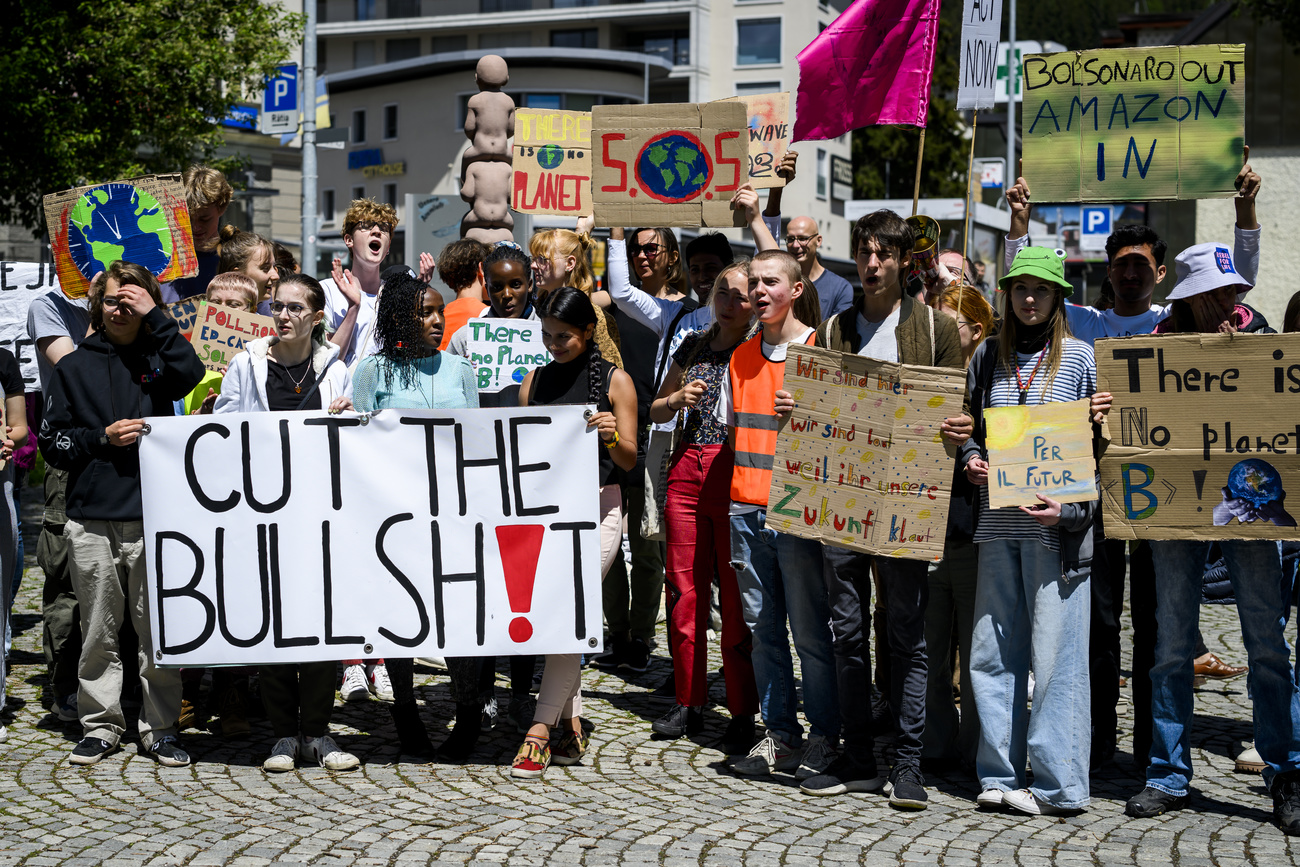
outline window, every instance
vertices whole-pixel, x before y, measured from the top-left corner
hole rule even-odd
[[[736,41],[736,62],[737,66],[769,64],[779,64],[781,60],[781,19],[776,18],[737,20]]]
[[[781,92],[781,83],[778,81],[762,81],[760,82],[737,82],[735,85],[735,95],[742,96]]]
[[[818,148],[816,154],[816,194],[818,199],[826,199],[829,184],[828,163],[828,155],[826,150]]]
[[[395,103],[384,106],[383,125],[383,140],[392,140],[398,138],[398,107]]]
[[[355,0],[355,20],[360,21],[366,21],[375,19],[375,10],[376,0]]]
[[[525,107],[530,108],[552,110],[559,110],[565,107],[562,94],[553,94],[531,93],[525,95],[524,102]]]
[[[335,191],[332,189],[325,189],[321,191],[319,216],[322,222],[327,223],[332,223],[336,219],[335,208]]]
[[[594,6],[598,5],[597,0],[551,0],[551,8],[574,8],[579,7]]]
[[[317,41],[317,74],[324,74],[327,70],[327,48],[328,42],[322,39]]]
[[[468,37],[464,34],[456,34],[458,35],[440,36],[435,36],[431,37],[431,53],[437,54],[440,53],[464,51],[468,49]]]
[[[387,204],[396,208],[397,206],[397,183],[385,183],[383,186],[383,203]]]
[[[357,109],[352,112],[351,140],[354,145],[366,142],[366,111],[363,109]]]
[[[420,17],[421,13],[421,5],[420,0],[388,0],[387,5],[387,17],[391,19],[398,18],[405,18]]]
[[[587,29],[563,30],[552,30],[550,34],[550,41],[551,47],[567,49],[597,49],[599,45],[599,31],[595,28]]]
[[[354,201],[357,200],[366,198],[366,191],[364,186],[356,186],[352,188],[352,197]]]
[[[328,19],[327,14],[328,3],[327,0],[316,0],[316,13],[317,23],[326,23]]]
[[[387,39],[386,44],[386,62],[391,63],[415,58],[420,56],[420,37],[415,37],[405,38]]]
[[[502,31],[493,33],[487,33],[479,36],[479,47],[489,49],[519,47],[529,47],[532,43],[532,35],[530,31]]]
[[[527,11],[532,9],[532,0],[480,0],[480,8],[482,13],[500,12]]]
[[[357,41],[353,43],[353,64],[354,68],[361,68],[376,64],[375,53],[375,43],[372,39],[363,41]]]
[[[629,34],[627,38],[627,50],[658,56],[675,65],[686,65],[690,63],[690,41],[689,30],[655,31]]]

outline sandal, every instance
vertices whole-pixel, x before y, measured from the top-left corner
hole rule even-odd
[[[535,736],[527,736],[516,755],[512,765],[511,776],[518,779],[539,779],[553,760],[549,744],[545,739]]]
[[[558,766],[569,766],[577,764],[583,757],[589,746],[589,739],[586,732],[569,730],[559,739],[552,751],[551,761]]]

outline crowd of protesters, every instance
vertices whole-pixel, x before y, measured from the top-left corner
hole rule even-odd
[[[1147,780],[1124,809],[1143,818],[1186,806],[1192,774],[1190,740],[1195,678],[1249,677],[1256,737],[1237,767],[1262,773],[1280,829],[1300,835],[1300,690],[1284,630],[1297,577],[1291,542],[1126,541],[1108,537],[1096,502],[991,508],[984,409],[1087,399],[1098,436],[1112,397],[1098,391],[1093,341],[1142,333],[1274,331],[1244,300],[1259,273],[1258,174],[1241,169],[1233,244],[1200,244],[1176,254],[1167,307],[1152,302],[1167,273],[1167,245],[1149,226],[1122,225],[1107,239],[1107,304],[1074,305],[1062,253],[1029,242],[1030,190],[1022,178],[1006,192],[1011,215],[1004,275],[989,292],[982,265],[949,250],[922,271],[913,261],[914,227],[890,210],[867,214],[851,228],[858,287],[822,264],[817,221],[780,215],[780,187],[769,193],[765,209],[747,185],[731,200],[753,237],[753,258],[738,257],[725,236],[701,232],[683,247],[671,229],[613,229],[601,285],[590,269],[591,225],[537,232],[528,246],[455,241],[434,261],[385,269],[398,217],[391,206],[354,200],[342,225],[350,263],[318,282],[271,240],[221,224],[233,191],[220,173],[199,165],[184,172],[199,274],[164,286],[138,264],[113,262],[80,301],[53,290],[30,305],[27,331],[37,350],[42,401],[29,402],[13,355],[0,348],[5,423],[0,562],[6,614],[23,572],[13,480],[31,421],[45,466],[45,506],[38,545],[49,712],[82,730],[68,761],[90,766],[120,748],[137,705],[140,752],[167,767],[189,765],[182,732],[205,727],[222,737],[248,736],[256,695],[274,736],[263,767],[283,773],[305,762],[344,772],[361,763],[330,734],[335,699],[388,701],[403,754],[450,762],[469,761],[484,730],[507,723],[522,737],[511,775],[536,780],[551,766],[581,762],[593,733],[581,714],[584,666],[636,674],[648,670],[663,610],[672,674],[654,693],[672,703],[647,736],[700,737],[709,703],[709,633],[719,640],[729,721],[716,745],[738,776],[792,774],[809,797],[881,791],[898,810],[925,809],[927,769],[973,774],[979,808],[1049,816],[1089,809],[1091,773],[1116,760],[1124,583],[1133,625],[1133,761]],[[233,412],[330,412],[588,404],[597,438],[605,653],[509,658],[510,704],[498,714],[495,658],[445,659],[456,710],[453,733],[435,748],[416,702],[412,659],[373,659],[213,670],[161,668],[152,661],[138,444],[154,416]],[[783,384],[787,347],[796,342],[883,361],[966,370],[966,401],[940,428],[957,454],[943,557],[934,563],[866,554],[778,532],[765,524],[777,434],[796,404]],[[473,317],[538,320],[551,361],[505,392],[479,394],[464,326]],[[206,371],[164,305],[192,296],[274,317],[275,333],[249,343],[224,372]],[[1248,664],[1225,664],[1201,641],[1197,615],[1207,568],[1224,580],[1239,609]],[[1281,330],[1300,331],[1300,292]],[[788,153],[780,172],[793,183],[797,154]]]

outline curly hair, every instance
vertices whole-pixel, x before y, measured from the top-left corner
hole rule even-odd
[[[466,238],[455,241],[445,247],[437,261],[437,272],[440,279],[454,292],[459,292],[474,283],[480,268],[488,252],[487,246],[473,239]]]
[[[390,234],[394,231],[398,221],[396,211],[391,205],[379,203],[372,199],[353,199],[345,216],[342,235],[347,236],[353,234],[361,223],[372,223],[386,228]]]
[[[550,292],[539,315],[545,318],[551,318],[584,331],[589,326],[593,328],[593,337],[586,340],[586,347],[590,354],[588,361],[589,382],[588,401],[596,405],[604,395],[604,378],[601,371],[603,356],[598,344],[594,338],[594,328],[597,322],[595,307],[585,293],[575,287],[565,286]]]
[[[388,362],[383,365],[385,386],[391,386],[395,372],[402,388],[409,389],[416,387],[419,374],[416,365],[409,363],[428,354],[428,347],[424,341],[423,327],[418,315],[420,304],[430,285],[403,271],[385,279],[379,298],[374,325],[375,340],[379,348],[377,353]]]
[[[205,165],[196,164],[188,167],[182,172],[182,180],[186,191],[187,207],[192,211],[209,205],[223,211],[227,208],[233,196],[233,190],[225,175],[218,170]]]

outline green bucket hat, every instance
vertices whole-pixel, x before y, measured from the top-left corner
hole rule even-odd
[[[1056,285],[1062,289],[1063,296],[1067,297],[1072,294],[1073,286],[1064,279],[1064,252],[1043,247],[1027,246],[1018,252],[1009,271],[998,282],[999,290],[1009,291],[1011,283],[1017,276],[1026,275],[1035,277]]]

